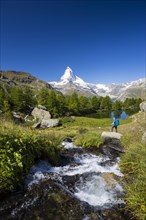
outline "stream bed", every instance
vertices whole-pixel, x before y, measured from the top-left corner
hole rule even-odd
[[[40,160],[31,168],[29,174],[26,176],[23,191],[19,191],[14,193],[6,199],[0,202],[0,219],[5,220],[9,219],[28,220],[79,220],[127,220],[129,219],[124,212],[124,208],[125,204],[123,199],[124,193],[123,187],[120,183],[122,179],[123,175],[120,170],[119,166],[120,156],[113,157],[99,152],[93,152],[74,145],[74,143],[70,140],[65,140],[62,144],[64,148],[61,158],[59,166],[55,167],[51,166],[48,161]]]

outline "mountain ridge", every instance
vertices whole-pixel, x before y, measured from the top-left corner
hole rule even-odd
[[[57,92],[60,92],[65,95],[71,95],[75,90],[79,96],[84,95],[82,96],[92,97],[93,95],[100,96],[110,96],[113,100],[117,100],[118,99],[123,101],[127,98],[139,98],[146,99],[146,78],[137,80],[130,82],[118,84],[113,83],[111,84],[93,84],[86,82],[74,73],[70,67],[67,67],[64,73],[60,78],[60,82],[47,82],[39,79],[32,75],[32,74],[20,71],[4,71],[0,70],[0,88],[3,88],[6,92],[11,87],[16,86],[21,87],[28,86],[34,90],[38,91],[39,90],[43,88],[52,89],[53,89]]]
[[[50,85],[55,89],[61,92],[65,95],[70,94],[74,91],[76,91],[79,95],[94,96],[92,95],[103,96],[109,96],[113,99],[125,100],[127,98],[145,98],[146,92],[146,78],[135,80],[135,81],[118,84],[113,83],[111,84],[93,84],[85,82],[85,81],[73,73],[72,69],[68,66],[58,82],[49,82]]]

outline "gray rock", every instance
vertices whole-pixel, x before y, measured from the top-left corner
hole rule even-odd
[[[47,111],[39,107],[35,107],[31,113],[31,114],[34,118],[36,120],[40,121],[45,120],[49,120],[51,117],[50,113],[48,112],[50,111]]]
[[[99,147],[100,152],[104,154],[105,155],[106,155],[111,158],[116,158],[121,155],[120,154],[125,152],[124,149],[124,148],[120,141],[122,135],[118,133],[114,132],[103,132],[101,136],[101,138],[103,142]]]
[[[105,141],[101,144],[100,143],[99,150],[100,152],[105,155],[112,159],[114,159],[118,157],[123,153],[125,152],[124,149],[123,145],[121,144],[120,140],[116,139],[109,139]]]
[[[60,119],[51,119],[51,116],[48,110],[47,112],[46,109],[44,106],[38,105],[40,106],[35,107],[31,113],[31,115],[35,118],[33,119],[37,120],[37,124],[36,122],[32,127],[33,128],[39,128],[37,127],[43,128],[47,128],[54,127],[59,125]]]
[[[114,132],[102,132],[101,137],[102,141],[105,141],[111,139],[116,139],[120,140],[122,135],[122,134]]]
[[[47,128],[54,127],[59,125],[59,121],[61,120],[57,119],[46,119],[48,120],[44,119],[41,121],[40,127],[43,128]]]
[[[142,101],[144,102],[140,103],[140,110],[144,112],[145,110],[146,112],[146,101]]]

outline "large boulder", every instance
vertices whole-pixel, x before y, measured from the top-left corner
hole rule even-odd
[[[48,128],[58,126],[60,122],[60,119],[59,118],[55,119],[51,119],[51,115],[50,115],[49,111],[46,110],[46,107],[39,105],[36,107],[35,107],[31,113],[31,114],[37,122],[31,127],[34,128]]]
[[[50,111],[46,111],[44,106],[43,108],[39,106],[38,106],[36,107],[35,107],[31,113],[31,114],[34,118],[34,119],[39,121],[40,122],[43,120],[49,120],[51,117],[50,113],[48,112]]]
[[[140,110],[142,111],[146,111],[146,101],[142,101],[144,102],[140,103]]]
[[[101,137],[102,141],[108,140],[111,139],[109,140],[113,139],[117,139],[120,140],[122,136],[122,134],[114,132],[102,132]]]
[[[103,132],[101,136],[101,138],[103,142],[104,143],[100,144],[99,148],[100,152],[109,157],[113,159],[118,157],[119,155],[120,157],[120,154],[125,152],[124,149],[124,148],[120,141],[122,135],[118,133],[114,132]]]

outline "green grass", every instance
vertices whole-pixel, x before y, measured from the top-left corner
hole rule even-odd
[[[56,135],[57,134],[65,138],[66,137],[72,137],[79,142],[75,142],[78,143],[80,146],[81,144],[81,139],[88,139],[88,145],[90,145],[89,139],[91,140],[91,144],[93,144],[92,141],[92,139],[93,138],[95,141],[95,136],[98,135],[99,135],[104,131],[110,131],[111,129],[111,127],[112,119],[107,118],[103,119],[99,119],[83,117],[72,117],[72,119],[69,118],[71,117],[65,117],[65,120],[62,120],[62,126],[57,128],[52,128],[46,131],[49,133],[53,133],[54,131]],[[129,117],[127,120],[120,120],[120,125],[124,125],[128,124],[132,121]],[[119,126],[119,133],[120,131],[122,126]],[[90,138],[87,137],[88,134],[88,132],[90,137],[92,136],[92,138]],[[85,135],[81,135],[85,133],[87,134]],[[95,135],[93,135],[94,132]],[[79,141],[80,139],[80,143]]]
[[[125,147],[125,153],[121,159],[121,161],[120,165],[121,169],[124,174],[124,182],[123,182],[126,192],[125,200],[127,205],[126,208],[131,212],[132,216],[136,216],[137,218],[141,220],[145,220],[146,218],[146,147],[145,145],[141,143],[141,138],[144,131],[146,127],[145,114],[146,113],[139,113],[134,115],[134,122],[133,122],[122,128],[123,135],[122,139],[122,143]]]
[[[76,138],[75,144],[79,146],[81,146],[87,148],[93,147],[97,148],[100,146],[98,145],[102,143],[101,140],[101,135],[100,137],[99,133],[95,133],[87,132],[88,133],[81,134],[78,136]]]
[[[126,154],[122,157],[121,162],[121,168],[125,176],[124,186],[126,190],[126,195],[125,199],[128,206],[126,207],[130,209],[130,210],[133,215],[136,215],[139,219],[144,220],[146,219],[146,172],[145,174],[146,168],[146,150],[144,145],[138,142],[135,142],[131,143],[131,142],[126,136],[126,143],[125,140],[124,139],[123,143],[125,142],[126,146],[128,146],[128,150],[126,147]]]

